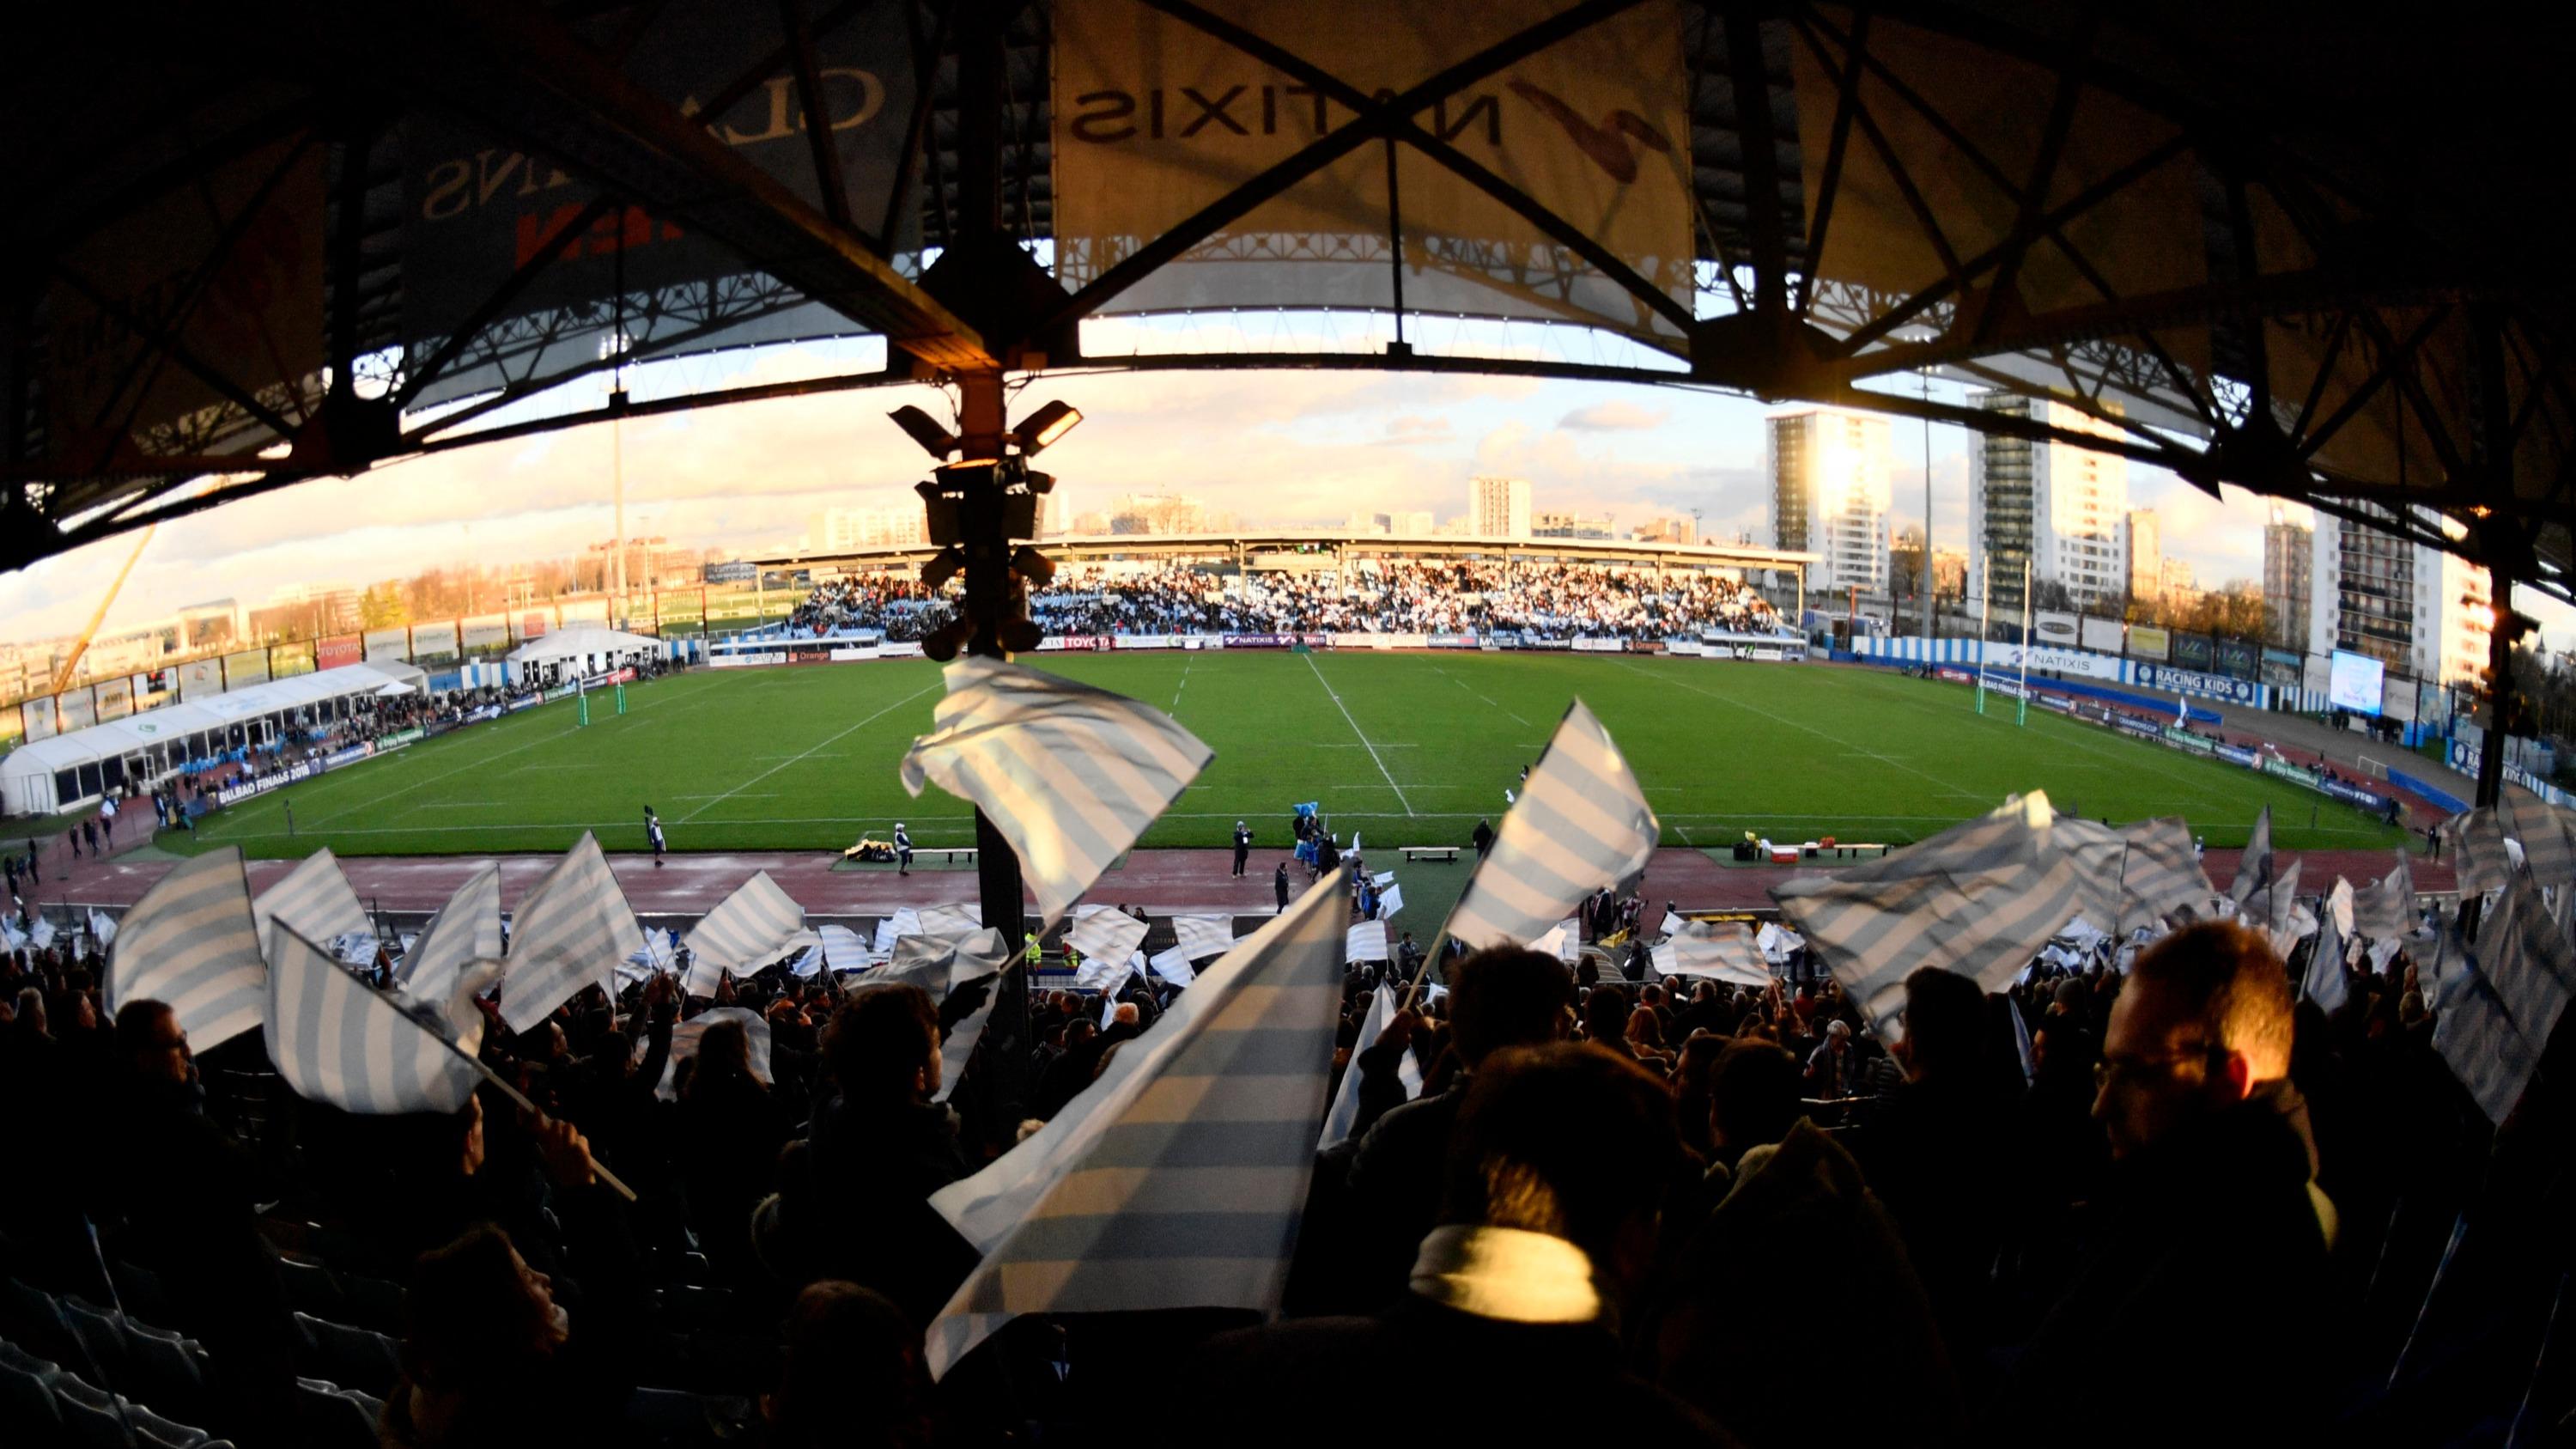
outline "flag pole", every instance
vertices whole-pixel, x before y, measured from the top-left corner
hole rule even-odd
[[[2017,724],[2026,727],[2028,698],[2028,657],[2032,644],[2031,561],[2025,556],[2023,572],[2023,605],[2022,642],[2020,652],[2020,697],[2017,703]]]
[[[1986,653],[1990,640],[1992,580],[1990,561],[1985,581],[1987,585],[1981,596],[1980,630],[1977,645],[1975,710],[1982,716],[1985,712],[1986,680],[1987,676]]]

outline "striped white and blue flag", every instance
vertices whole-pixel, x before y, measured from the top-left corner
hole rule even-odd
[[[2395,866],[2387,876],[2354,892],[2352,930],[2359,936],[2379,941],[2395,940],[2419,929],[2419,906],[2413,885],[2408,854],[2402,849],[2395,851]]]
[[[1222,955],[1235,945],[1234,917],[1223,914],[1176,915],[1172,920],[1176,938],[1176,948],[1184,952],[1184,960],[1194,962]]]
[[[543,1022],[560,1005],[588,986],[614,982],[619,964],[645,947],[642,933],[602,850],[588,831],[516,909],[501,997],[502,1018],[513,1032],[524,1032]]]
[[[2539,1064],[2542,1053],[2576,991],[2576,954],[2542,902],[2539,889],[2525,877],[2510,881],[2482,926],[2467,963],[2442,975],[2435,999],[2437,1018],[2433,1044],[2491,1121],[2501,1124],[2519,1102]]]
[[[803,909],[764,871],[758,871],[704,917],[681,943],[692,958],[685,993],[695,996],[714,996],[726,971],[748,974],[751,969],[799,949],[819,944],[819,937],[805,929]]]
[[[2343,1008],[2349,993],[2344,961],[2349,927],[2353,917],[2353,891],[2348,881],[2339,876],[2319,915],[2316,937],[2302,984],[2302,993],[2329,1014]]]
[[[1376,990],[1368,1017],[1363,1021],[1342,1078],[1327,1113],[1317,1151],[1326,1151],[1349,1139],[1358,1117],[1361,1076],[1360,1056],[1375,1046],[1398,1010],[1398,992],[1389,985]],[[1420,1095],[1424,1079],[1415,1053],[1409,1045],[1399,1058],[1397,1071],[1408,1101]]]
[[[2120,881],[2123,904],[2117,928],[2122,932],[2161,925],[2175,916],[2206,914],[2216,894],[2201,867],[2187,823],[2178,816],[2136,821],[2118,831],[2126,844]]]
[[[2004,989],[2074,918],[2117,919],[2117,882],[2117,839],[2077,830],[2074,849],[2054,837],[2054,814],[2044,794],[2035,792],[1902,850],[1830,874],[1795,879],[1770,891],[1783,912],[1884,1037],[1898,1036],[1904,978],[1918,967],[1940,967],[1971,977],[1990,993]]]
[[[416,937],[394,974],[397,983],[407,985],[424,971],[454,972],[470,961],[504,959],[504,944],[500,914],[501,888],[498,864],[486,864],[456,890]]]
[[[1128,698],[1024,666],[970,655],[946,666],[948,692],[936,709],[934,733],[918,738],[901,762],[901,780],[915,796],[930,782],[978,806],[1014,847],[1044,923],[1051,926],[1178,796],[1212,757],[1212,750],[1163,712]]]
[[[925,1357],[936,1376],[1017,1315],[1206,1307],[1277,1311],[1313,1165],[1340,1008],[1347,872],[1337,872],[1205,971],[1145,1033],[1121,1047],[1100,1077],[1051,1122],[981,1172],[934,1194],[929,1201],[985,1258],[929,1327]]]
[[[2506,835],[2493,807],[2479,807],[2454,816],[2441,828],[2454,842],[2455,879],[2461,892],[2479,894],[2503,889],[2512,875],[2513,862],[2506,846]]]
[[[386,993],[371,987],[282,919],[271,926],[265,1034],[267,1053],[286,1082],[299,1096],[357,1114],[448,1113],[461,1109],[482,1077],[470,1058],[479,1050],[484,1020],[473,998],[499,976],[500,961],[472,962],[460,973],[426,968],[414,977],[415,992]]]
[[[1090,911],[1079,916],[1063,937],[1064,946],[1080,955],[1085,961],[1102,960],[1126,962],[1148,935],[1148,923],[1121,911],[1104,908]]]
[[[345,935],[373,932],[373,923],[327,847],[306,858],[274,885],[256,897],[253,918],[263,946],[269,943],[272,922],[283,920],[307,940],[328,944]]]
[[[941,904],[920,908],[917,914],[919,934],[943,938],[954,938],[970,935],[983,927],[982,912],[979,902]]]
[[[2271,842],[2272,826],[2271,810],[2268,804],[2262,808],[2247,844],[2240,856],[2238,867],[2228,892],[2229,898],[2241,908],[2259,891],[2268,889],[2273,881],[2275,868]]]
[[[2523,850],[2523,863],[2537,884],[2555,887],[2576,881],[2576,812],[2529,797],[2517,798],[2518,791],[2508,789],[2499,807],[2504,833],[2517,841]]]
[[[663,1076],[656,1088],[656,1096],[663,1101],[677,1100],[679,1064],[695,1057],[706,1033],[721,1022],[738,1022],[745,1032],[750,1070],[764,1083],[772,1082],[772,1031],[762,1014],[740,1006],[711,1006],[674,1026]],[[640,1036],[632,1045],[639,1066],[650,1050],[650,1040]]]
[[[1768,987],[1775,979],[1755,945],[1749,927],[1739,922],[1691,922],[1651,949],[1653,970],[1666,976],[1703,977],[1740,985]]]
[[[1446,924],[1445,933],[1475,949],[1534,941],[1605,885],[1624,885],[1643,871],[1659,839],[1659,825],[1624,757],[1595,716],[1579,699],[1573,702],[1502,824],[1492,849],[1478,866]]]
[[[106,1005],[111,1015],[133,1000],[154,999],[169,1005],[194,1049],[201,1052],[259,1026],[266,1009],[266,971],[240,848],[228,846],[180,863],[156,882],[124,917],[111,948],[105,985]]]
[[[889,962],[868,974],[862,984],[900,983],[918,986],[938,1000],[972,979],[996,973],[1009,961],[1010,953],[1000,930],[980,927],[968,935],[955,937],[907,936],[898,939]]]
[[[1176,985],[1188,985],[1194,981],[1196,973],[1186,949],[1178,944],[1152,955],[1148,960],[1148,969],[1152,974]]]

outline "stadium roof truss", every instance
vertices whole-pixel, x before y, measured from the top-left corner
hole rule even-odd
[[[1391,19],[1360,0],[412,0],[362,7],[275,3],[44,16],[48,33],[13,35],[8,291],[0,300],[0,563],[12,565],[253,492],[500,437],[741,400],[998,372],[1282,366],[1586,377],[1848,405],[2117,452],[2212,490],[2228,482],[2461,552],[2522,584],[2571,598],[2576,411],[2553,191],[2520,158],[2566,155],[2557,60],[2500,7],[2452,6],[2439,26],[2361,26],[2333,6],[2183,0],[2146,10],[1969,0],[1827,5],[1791,0],[1503,0]],[[640,363],[779,341],[882,338],[885,363],[634,396],[573,386]],[[1265,345],[1265,317],[1371,316],[1342,344]],[[1996,410],[1934,394],[1929,377],[2059,400],[2067,409]],[[1087,353],[1088,323],[1190,313],[1210,326],[1131,330]]]

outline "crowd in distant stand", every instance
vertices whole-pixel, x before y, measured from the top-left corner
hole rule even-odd
[[[1744,583],[1701,572],[1562,562],[1385,561],[1343,573],[1263,572],[1249,576],[1176,564],[1141,572],[1087,567],[1066,569],[1029,598],[1030,616],[1049,633],[1063,635],[1263,634],[1332,632],[1449,634],[1509,631],[1553,640],[1582,636],[1654,639],[1706,630],[1773,631],[1781,624],[1770,604]],[[905,575],[821,583],[789,618],[792,632],[881,629],[893,640],[918,639],[946,620],[950,603]]]

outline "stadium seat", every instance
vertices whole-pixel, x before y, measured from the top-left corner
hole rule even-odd
[[[130,1399],[120,1398],[118,1402],[132,1443],[139,1449],[197,1449],[208,1437],[205,1431],[174,1420]]]
[[[131,1356],[120,1316],[110,1310],[100,1309],[77,1298],[63,1298],[57,1302],[80,1347],[89,1372],[83,1376],[108,1385],[126,1384]]]
[[[749,1404],[738,1398],[704,1396],[674,1389],[638,1388],[631,1393],[624,1416],[625,1442],[654,1449],[700,1449],[740,1438],[749,1418]]]
[[[280,1270],[288,1305],[299,1313],[336,1321],[345,1314],[346,1308],[338,1277],[325,1267],[281,1255]]]
[[[129,1316],[129,1321],[161,1324],[175,1321],[175,1312],[157,1273],[127,1261],[117,1260],[111,1266],[111,1275],[119,1304]]]
[[[390,1335],[400,1335],[405,1328],[404,1289],[399,1284],[380,1279],[340,1273],[337,1278],[345,1311],[334,1319]]]
[[[135,1442],[127,1427],[127,1421],[113,1397],[70,1374],[63,1374],[54,1384],[55,1402],[70,1443],[89,1449],[133,1449]]]
[[[52,1387],[60,1373],[56,1366],[5,1342],[0,1342],[0,1428],[11,1445],[50,1446],[64,1442],[65,1432]]]
[[[307,1449],[373,1449],[377,1442],[376,1421],[359,1402],[345,1396],[333,1385],[299,1378],[296,1393],[297,1441]]]
[[[56,1363],[77,1362],[82,1358],[82,1350],[53,1296],[11,1278],[0,1289],[0,1332],[26,1350]]]
[[[400,1370],[398,1344],[384,1335],[299,1312],[294,1316],[309,1349],[302,1366],[315,1377],[328,1379],[336,1386],[359,1389],[379,1398],[389,1391]]]
[[[211,1374],[202,1348],[174,1333],[148,1326],[129,1316],[123,1321],[129,1358],[129,1378],[121,1383],[123,1388],[161,1412],[186,1420],[203,1421],[208,1397],[206,1387]]]

